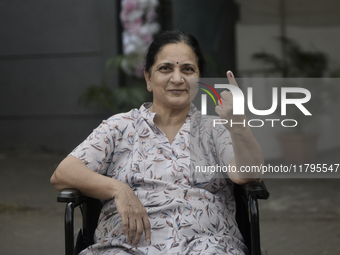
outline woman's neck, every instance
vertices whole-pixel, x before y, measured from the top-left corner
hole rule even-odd
[[[190,109],[190,103],[187,107],[180,109],[168,109],[163,107],[159,107],[159,106],[153,103],[149,110],[156,113],[155,117],[154,118],[154,122],[158,127],[173,126],[183,125],[186,119],[188,113]]]

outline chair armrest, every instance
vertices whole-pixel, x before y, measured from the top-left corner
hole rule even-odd
[[[255,181],[257,182],[244,183],[246,184],[241,185],[241,190],[242,194],[248,197],[251,195],[252,195],[259,199],[268,199],[270,195],[263,181]]]
[[[75,189],[63,189],[59,194],[57,198],[57,202],[68,203],[73,202],[75,207],[87,201],[87,197],[81,194],[79,190]]]
[[[261,255],[260,228],[259,217],[258,204],[257,199],[268,199],[270,195],[263,181],[257,181],[255,182],[249,182],[239,186],[237,190],[239,191],[244,203],[246,203],[248,211],[247,215],[249,220],[247,224],[244,224],[246,229],[248,233],[250,232],[250,237],[247,233],[244,237],[251,255]]]
[[[73,189],[63,189],[59,194],[57,198],[58,203],[59,202],[66,203],[65,214],[64,224],[65,228],[65,254],[68,255],[74,255],[74,220],[74,208],[84,203],[89,199],[85,196],[81,194],[79,190]]]

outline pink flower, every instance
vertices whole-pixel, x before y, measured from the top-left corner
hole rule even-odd
[[[154,21],[156,17],[155,9],[158,4],[158,0],[122,0],[121,4],[122,8],[120,15],[121,22],[124,30],[122,35],[123,41],[123,47],[124,57],[120,67],[128,74],[142,79],[144,66],[143,64],[145,52],[152,41],[154,34],[158,32],[160,27],[158,23]]]
[[[136,0],[122,0],[122,4],[121,4],[123,8],[122,9],[127,13],[128,13],[135,9],[138,9],[138,1]]]
[[[151,10],[147,12],[146,17],[146,21],[149,22],[153,21],[157,16],[155,10]]]

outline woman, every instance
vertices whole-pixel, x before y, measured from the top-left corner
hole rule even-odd
[[[199,78],[203,72],[204,60],[198,44],[195,38],[185,33],[177,31],[169,31],[158,35],[150,46],[147,54],[144,74],[148,91],[153,93],[153,102],[143,104],[140,109],[134,109],[127,113],[117,114],[105,121],[59,165],[51,179],[51,183],[59,190],[67,188],[76,188],[86,195],[103,200],[104,204],[95,235],[95,243],[80,254],[241,254],[248,253],[234,219],[235,207],[232,191],[232,181],[239,184],[259,179],[258,173],[251,176],[243,176],[238,173],[228,173],[229,178],[222,178],[212,175],[200,174],[190,171],[190,157],[194,155],[201,165],[221,164],[239,167],[243,165],[261,165],[263,161],[261,149],[250,131],[249,127],[226,127],[221,126],[214,128],[203,119],[199,112],[190,102],[190,78]],[[230,119],[232,112],[232,95],[226,91],[221,93],[222,105],[216,106],[216,111],[222,119]],[[190,142],[190,137],[196,140],[204,132],[198,146]],[[232,74],[228,72],[229,82],[237,86]]]

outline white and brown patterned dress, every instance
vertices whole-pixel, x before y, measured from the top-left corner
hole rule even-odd
[[[84,250],[79,254],[150,254],[247,254],[247,249],[243,243],[242,238],[235,221],[235,205],[231,180],[219,174],[195,171],[195,166],[228,165],[233,157],[233,151],[229,132],[221,125],[213,127],[209,116],[201,116],[200,112],[192,105],[189,113],[185,122],[171,144],[163,132],[154,124],[153,119],[155,114],[148,110],[152,103],[146,103],[139,109],[134,109],[129,112],[115,115],[105,121],[81,144],[70,154],[80,159],[92,170],[99,173],[119,180],[129,185],[147,210],[151,226],[151,244],[146,243],[143,235],[137,247],[133,247],[126,242],[126,237],[122,234],[121,219],[117,212],[114,200],[106,201],[103,207],[95,235],[95,244]]]

